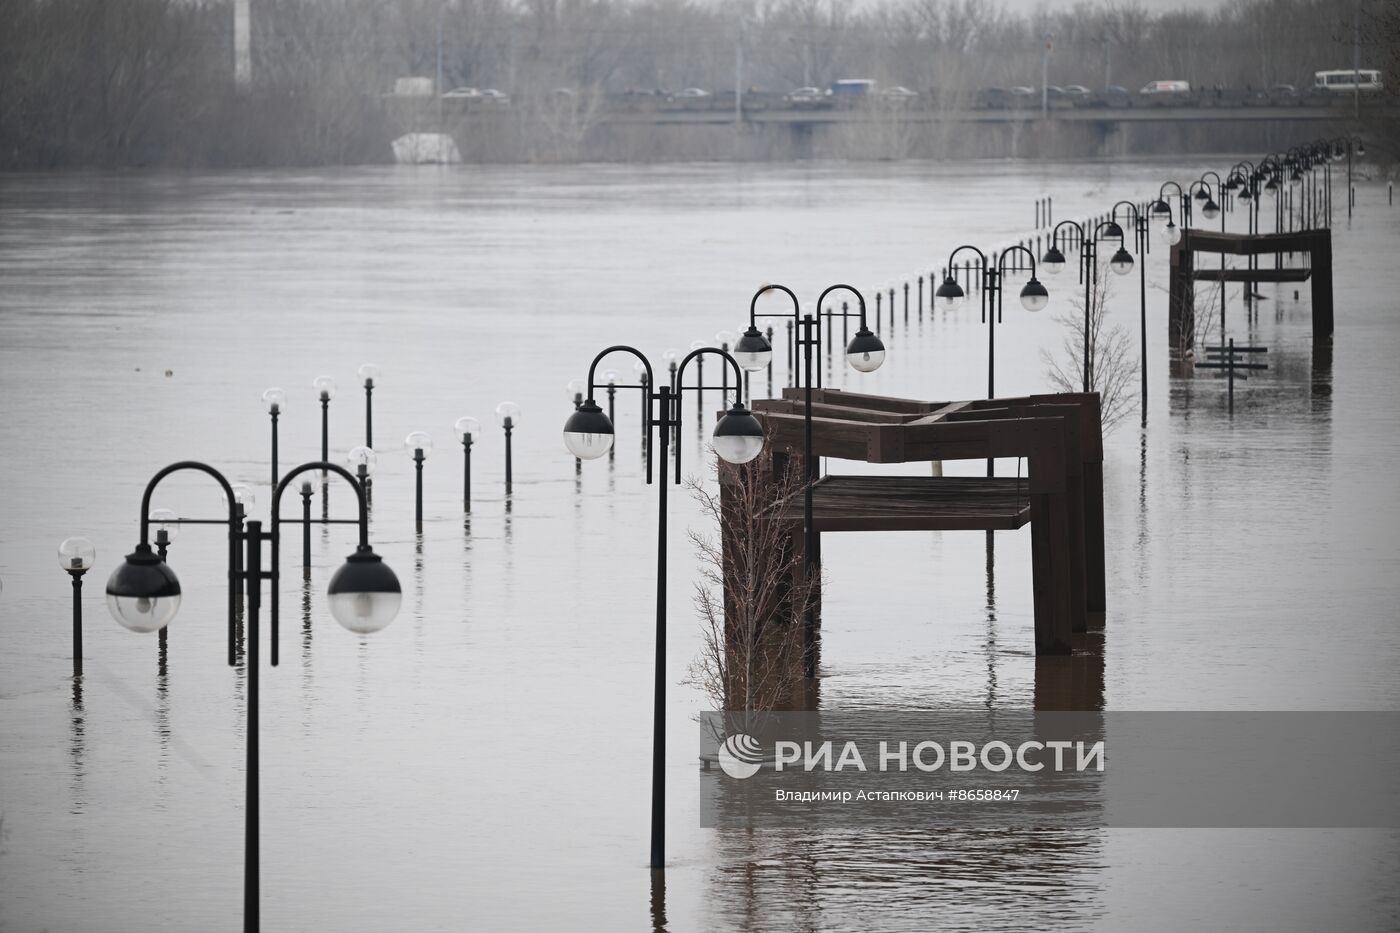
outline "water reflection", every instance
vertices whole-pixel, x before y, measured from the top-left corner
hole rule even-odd
[[[711,873],[706,906],[711,911],[710,928],[750,931],[841,929],[887,930],[986,929],[991,917],[1018,917],[1024,929],[1045,929],[1062,924],[1078,929],[1103,912],[1102,887],[1093,877],[1102,864],[1102,840],[1099,831],[1031,830],[960,831],[943,827],[902,831],[828,831],[813,833],[716,831],[714,859],[721,866]]]
[[[85,754],[86,745],[85,722],[86,715],[83,704],[83,675],[77,674],[72,677],[70,712],[69,767],[70,775],[70,813],[81,814],[86,808],[85,781],[86,777]]]
[[[653,933],[667,933],[665,869],[650,869],[650,915]]]
[[[996,705],[997,693],[997,669],[998,643],[997,610],[995,590],[995,531],[988,530],[985,534],[986,609],[987,625],[985,645],[987,673],[987,693],[984,705],[990,710]]]

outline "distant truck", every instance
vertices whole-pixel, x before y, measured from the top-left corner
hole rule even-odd
[[[392,96],[399,97],[433,97],[435,93],[434,79],[430,77],[400,77],[395,80]]]
[[[1182,80],[1158,80],[1149,83],[1141,89],[1140,93],[1145,95],[1158,94],[1187,93],[1192,90],[1189,82]]]
[[[867,95],[873,93],[877,83],[871,79],[840,79],[833,82],[828,92],[829,94],[842,96]]]

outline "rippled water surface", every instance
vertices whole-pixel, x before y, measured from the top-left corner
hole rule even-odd
[[[161,673],[155,639],[120,630],[104,611],[101,584],[136,538],[141,490],[155,469],[180,458],[206,459],[256,490],[255,518],[268,509],[266,386],[289,391],[280,440],[284,467],[320,454],[315,375],[340,381],[329,415],[333,457],[362,441],[363,401],[353,373],[368,359],[384,369],[375,394],[374,544],[404,580],[404,608],[391,628],[363,643],[329,619],[323,586],[354,541],[347,527],[313,532],[313,582],[303,588],[295,532],[284,542],[282,664],[262,676],[263,913],[267,930],[589,929],[1390,929],[1399,926],[1400,839],[1383,831],[1114,831],[1063,833],[731,834],[699,829],[693,716],[706,702],[684,677],[700,646],[687,527],[698,527],[697,507],[678,490],[671,501],[668,871],[659,883],[646,871],[656,490],[642,484],[635,396],[621,400],[618,458],[576,468],[559,445],[568,382],[608,343],[631,342],[654,356],[742,325],[755,287],[781,281],[809,302],[836,280],[870,288],[936,268],[959,242],[995,247],[1033,232],[1034,198],[1053,194],[1057,219],[1082,216],[1234,162],[1225,156],[1193,164],[601,167],[13,177],[0,180],[0,432],[4,530],[0,538],[0,930],[237,930],[241,910],[244,671],[224,666],[223,540],[216,530],[186,525],[170,552],[186,592]],[[1106,440],[1108,611],[1103,639],[1073,659],[1033,657],[1029,533],[924,533],[829,536],[822,698],[828,706],[1105,706],[1115,709],[1397,709],[1400,489],[1389,472],[1400,456],[1398,211],[1386,208],[1384,184],[1361,183],[1356,219],[1335,229],[1337,329],[1330,356],[1313,348],[1306,287],[1265,285],[1257,319],[1247,322],[1231,287],[1228,334],[1269,348],[1269,369],[1239,388],[1232,415],[1219,380],[1167,378],[1165,248],[1147,256],[1151,408],[1144,430],[1132,413]],[[934,400],[985,393],[985,328],[968,309],[885,321],[889,362],[870,377],[834,368],[833,385]],[[1048,390],[1041,348],[1057,349],[1075,283],[1062,273],[1043,315],[1009,308],[996,336],[998,394]],[[95,541],[99,559],[85,589],[86,674],[70,677],[70,589],[53,549],[74,533]],[[222,498],[206,478],[175,477],[155,499],[187,517],[217,517]],[[475,507],[464,523],[453,420],[468,413],[489,425],[474,452]],[[413,533],[413,467],[400,439],[421,428],[438,442],[426,466],[425,533]],[[513,498],[503,496],[503,442],[491,413],[502,400],[518,402]],[[1137,346],[1137,275],[1115,284],[1114,316]],[[687,401],[686,471],[707,476],[694,400]],[[351,505],[349,490],[331,486],[332,511]]]

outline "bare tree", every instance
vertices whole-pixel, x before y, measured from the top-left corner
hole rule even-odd
[[[1122,326],[1108,324],[1107,300],[1113,292],[1101,261],[1091,272],[1089,295],[1089,312],[1086,316],[1084,298],[1070,299],[1072,311],[1056,315],[1055,320],[1067,331],[1059,358],[1046,349],[1041,351],[1042,360],[1047,364],[1047,378],[1058,391],[1077,392],[1083,389],[1085,329],[1088,328],[1088,358],[1089,390],[1100,393],[1102,425],[1107,432],[1137,407],[1134,395],[1139,368],[1137,343]]]
[[[797,460],[769,453],[741,467],[724,467],[724,496],[692,479],[689,487],[715,532],[690,531],[689,537],[699,557],[701,579],[696,584],[694,600],[702,625],[702,654],[693,662],[687,682],[699,686],[717,709],[751,714],[793,707],[803,685],[803,620],[818,598],[820,579],[803,574],[803,558],[795,546],[790,507],[804,487]]]

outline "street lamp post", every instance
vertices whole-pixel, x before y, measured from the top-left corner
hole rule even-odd
[[[995,340],[995,324],[1001,322],[1003,283],[1007,257],[1017,250],[1025,253],[1031,264],[1031,276],[1018,294],[1023,307],[1030,312],[1042,311],[1048,304],[1048,292],[1036,277],[1036,260],[1034,254],[1024,246],[1014,245],[1003,252],[991,263],[981,250],[971,244],[964,244],[954,249],[948,259],[949,274],[936,290],[935,295],[948,311],[959,307],[965,298],[965,291],[953,276],[956,257],[963,249],[977,254],[981,280],[980,296],[982,319],[988,326],[988,372],[987,399],[995,398],[995,369],[994,362]],[[994,476],[994,458],[988,457],[986,467],[988,477]]]
[[[415,516],[416,530],[418,534],[422,534],[423,516],[423,465],[432,446],[432,438],[424,431],[413,431],[405,439],[405,448],[411,452],[415,467],[416,480],[415,485]]]
[[[981,277],[981,310],[983,322],[988,323],[988,398],[994,398],[994,324],[1000,322],[1002,313],[1002,279],[1007,269],[1005,263],[1008,256],[1017,251],[1024,252],[1031,262],[1031,276],[1018,295],[1026,311],[1038,312],[1048,305],[1048,292],[1036,277],[1036,258],[1029,249],[1018,244],[1008,248],[991,262],[979,248],[970,244],[963,244],[953,250],[949,257],[948,268],[952,270],[958,254],[965,249],[975,253]],[[958,308],[966,297],[964,289],[950,273],[934,293],[948,311]]]
[[[469,416],[463,416],[454,423],[454,431],[463,447],[463,504],[464,512],[471,513],[471,451],[476,437],[480,434],[481,426],[478,420]]]
[[[1126,275],[1131,271],[1134,263],[1132,255],[1126,251],[1124,244],[1124,232],[1116,220],[1100,221],[1088,235],[1082,225],[1072,220],[1063,220],[1053,228],[1050,241],[1051,245],[1042,259],[1042,263],[1051,274],[1057,274],[1065,264],[1063,255],[1059,248],[1060,231],[1067,226],[1076,231],[1081,243],[1079,265],[1081,280],[1085,286],[1085,314],[1083,338],[1082,383],[1084,393],[1094,392],[1093,344],[1091,340],[1093,313],[1093,284],[1098,274],[1096,241],[1101,235],[1105,238],[1117,237],[1120,246],[1110,259],[1109,266],[1115,274]]]
[[[81,597],[83,576],[94,565],[96,554],[95,546],[86,537],[69,537],[61,542],[58,548],[59,565],[70,575],[73,593],[72,615],[73,631],[73,673],[76,678],[83,673],[83,642]]]
[[[248,612],[247,698],[243,930],[248,933],[260,930],[259,810],[259,614],[263,579],[269,579],[272,599],[272,664],[277,665],[278,507],[283,491],[296,475],[311,470],[336,473],[351,483],[359,503],[359,546],[330,580],[328,598],[332,615],[348,630],[364,636],[390,623],[401,601],[401,588],[391,569],[371,549],[368,540],[368,514],[362,490],[345,468],[323,461],[303,464],[282,477],[272,497],[272,532],[264,532],[261,521],[250,521],[241,533],[234,508],[235,494],[225,475],[207,464],[182,460],[154,474],[143,495],[138,545],[109,578],[106,589],[108,608],[118,622],[133,632],[150,633],[168,625],[181,602],[181,586],[172,568],[151,550],[149,534],[151,494],[162,479],[177,471],[192,470],[207,473],[221,486],[228,504],[228,519],[183,521],[204,524],[227,524],[229,537],[229,629],[233,627],[234,597],[241,583],[245,586]],[[244,569],[236,571],[232,556],[246,544]],[[265,571],[262,562],[263,543],[272,542],[272,561]],[[231,666],[235,660],[230,637],[228,660]]]
[[[621,388],[641,388],[646,401],[648,434],[655,427],[659,448],[657,581],[656,598],[650,862],[651,869],[665,868],[665,704],[667,525],[667,488],[672,480],[667,474],[667,447],[670,431],[679,428],[684,413],[678,393],[697,388],[683,385],[684,370],[690,362],[705,354],[717,355],[735,376],[735,403],[717,423],[712,436],[716,452],[728,462],[739,464],[750,462],[762,451],[763,428],[738,398],[741,370],[732,355],[711,346],[691,351],[678,366],[674,394],[670,382],[662,381],[657,392],[652,390],[657,384],[650,362],[639,350],[627,345],[612,345],[595,356],[589,368],[587,399],[571,414],[564,427],[565,446],[577,459],[592,460],[601,457],[614,443],[614,426],[594,400],[598,362],[615,351],[635,356],[648,375],[645,383]],[[680,460],[677,456],[674,482],[680,484]],[[647,483],[651,481],[649,444]],[[658,416],[651,416],[654,403]]]
[[[355,469],[355,476],[365,494],[367,507],[372,505],[372,475],[377,464],[377,456],[371,447],[363,445],[352,448],[347,454],[347,462]]]
[[[157,557],[164,562],[167,558],[168,548],[178,534],[180,528],[178,515],[174,510],[166,508],[158,508],[151,511],[150,520],[155,527],[155,540]],[[163,663],[167,641],[167,629],[163,627],[158,631],[158,655]]]
[[[365,392],[365,446],[373,450],[372,409],[372,395],[375,385],[375,381],[381,374],[380,367],[372,363],[365,363],[358,368],[357,375],[362,379]]]
[[[1139,254],[1140,296],[1140,328],[1141,358],[1140,362],[1141,424],[1146,425],[1148,390],[1147,374],[1148,362],[1146,308],[1146,290],[1145,279],[1146,257],[1150,250],[1149,222],[1137,205],[1131,201],[1121,200],[1113,206],[1111,218],[1116,222],[1119,208],[1124,207],[1130,211],[1135,237],[1135,248]]]
[[[317,391],[321,406],[321,462],[329,462],[328,431],[328,410],[330,401],[336,391],[337,387],[335,380],[328,376],[323,375],[316,378],[313,382],[313,388]],[[328,480],[326,475],[323,471],[321,478],[322,484],[322,494],[323,516],[328,515]]]
[[[274,488],[278,481],[278,465],[279,417],[286,404],[286,392],[279,388],[274,387],[266,389],[262,395],[262,402],[270,416],[271,426],[271,447],[270,451],[271,467],[271,484]]]
[[[762,286],[753,296],[750,305],[750,324],[735,345],[735,360],[744,371],[757,371],[768,365],[772,356],[772,345],[756,327],[756,318],[787,318],[796,329],[796,346],[802,350],[802,385],[804,392],[804,446],[803,450],[804,486],[804,565],[810,579],[818,572],[818,545],[813,516],[813,487],[818,475],[818,463],[813,450],[812,391],[819,384],[822,342],[821,317],[856,316],[860,322],[856,335],[847,346],[847,362],[855,370],[866,373],[876,371],[887,354],[883,341],[867,327],[865,298],[852,286],[841,284],[830,286],[821,293],[816,305],[816,313],[802,314],[799,301],[793,292],[785,286],[771,284]],[[814,608],[809,605],[804,620],[804,673],[810,679],[816,677],[815,626]],[[791,312],[757,312],[758,300],[772,289],[788,295],[792,305]],[[844,310],[837,312],[827,307],[826,297],[835,290],[849,291],[857,298],[860,310],[855,316]]]
[[[518,424],[521,413],[519,406],[512,402],[507,401],[499,404],[495,410],[498,421],[504,432],[505,454],[505,491],[507,496],[511,496],[513,484],[512,463],[512,436],[514,428]]]

